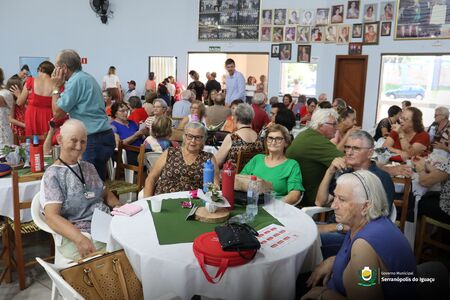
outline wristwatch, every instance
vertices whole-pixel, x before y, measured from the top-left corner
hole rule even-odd
[[[52,95],[60,95],[60,91],[57,89],[56,89],[52,91]]]
[[[344,230],[344,225],[342,223],[338,223],[336,226],[336,231],[341,232]]]

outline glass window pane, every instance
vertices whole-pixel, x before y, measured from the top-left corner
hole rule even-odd
[[[294,96],[298,96],[301,94],[308,96],[316,96],[317,65],[318,64],[298,63],[281,63],[281,85],[280,94],[284,94],[288,93]]]

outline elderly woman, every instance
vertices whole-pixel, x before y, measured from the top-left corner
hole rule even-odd
[[[220,167],[226,160],[231,160],[236,163],[239,150],[240,151],[244,151],[263,152],[263,144],[258,138],[258,134],[252,128],[252,120],[254,116],[254,112],[251,106],[243,103],[238,105],[234,113],[235,117],[234,121],[235,121],[237,130],[233,133],[227,135],[215,156],[218,164]]]
[[[438,149],[446,151],[447,153],[450,152],[450,130],[449,113],[449,109],[441,106],[436,108],[435,111],[434,118],[435,120],[428,130],[429,136],[430,134],[430,139],[432,143],[433,149]]]
[[[152,125],[152,131],[150,135],[144,140],[146,150],[153,152],[162,152],[171,146],[172,146],[172,142],[170,139],[172,132],[172,121],[169,117],[165,116],[159,116],[155,118],[155,119]]]
[[[45,171],[41,185],[40,202],[45,214],[46,222],[54,231],[63,236],[62,243],[59,247],[59,251],[66,257],[70,259],[78,259],[98,250],[105,250],[106,244],[94,241],[83,233],[91,233],[91,221],[93,213],[96,208],[109,213],[111,208],[120,206],[120,202],[111,192],[106,189],[95,168],[91,163],[79,160],[86,148],[87,140],[86,128],[80,120],[70,119],[61,128],[61,133],[58,139],[61,149],[60,158]]]
[[[389,212],[385,192],[381,182],[377,176],[366,170],[360,170],[355,172],[342,175],[338,178],[335,193],[335,197],[331,207],[335,210],[337,222],[347,225],[350,229],[347,233],[343,244],[337,255],[330,257],[321,263],[314,271],[306,283],[313,288],[301,299],[414,299],[416,291],[414,282],[398,282],[378,279],[384,273],[393,274],[393,278],[397,272],[411,274],[409,278],[415,277],[416,261],[408,242],[400,230],[387,217]],[[327,287],[315,286],[322,282]],[[384,279],[391,275],[383,275]]]
[[[338,150],[343,151],[347,140],[350,135],[361,128],[356,126],[356,111],[349,106],[343,110],[339,113],[338,124],[336,133],[335,137],[330,141],[335,144]]]
[[[115,137],[117,147],[120,141],[127,145],[140,146],[143,142],[143,135],[147,133],[146,127],[139,131],[139,125],[133,121],[128,120],[128,115],[129,109],[126,103],[122,102],[115,102],[111,107],[111,113],[113,120],[111,124]]]
[[[149,131],[150,134],[152,129],[152,124],[154,120],[157,116],[160,116],[165,115],[166,112],[168,107],[166,102],[162,99],[161,98],[157,98],[153,100],[153,115],[148,117],[145,121],[145,124]]]
[[[236,122],[234,121],[235,115],[235,111],[238,105],[244,102],[242,101],[244,100],[238,99],[235,100],[230,103],[231,115],[227,117],[225,122],[221,130],[224,131],[230,132],[234,132],[237,130],[236,126]]]
[[[286,108],[290,110],[292,110],[295,103],[294,104],[293,99],[291,95],[289,94],[285,94],[283,97],[283,102]]]
[[[414,107],[408,107],[402,112],[402,116],[400,118],[400,125],[396,124],[393,125],[389,136],[383,145],[383,147],[387,147],[390,151],[401,156],[403,160],[406,160],[413,156],[426,154],[425,153],[430,144],[429,135],[424,130],[422,118],[422,112],[418,109]]]
[[[301,124],[305,124],[311,120],[311,117],[313,113],[316,108],[318,102],[316,98],[308,98],[307,102],[306,100],[306,105],[301,107],[300,112],[300,120]]]
[[[299,202],[301,194],[304,189],[302,185],[302,177],[299,165],[295,160],[286,158],[285,154],[286,148],[291,144],[291,137],[288,131],[284,126],[277,124],[273,124],[267,128],[265,142],[265,146],[268,151],[268,155],[258,154],[251,159],[245,166],[241,173],[245,175],[254,175],[272,183],[275,192],[277,196],[282,196],[284,202],[295,205]]]
[[[374,140],[376,141],[381,138],[387,138],[389,135],[393,124],[396,124],[398,120],[400,117],[402,110],[399,106],[395,105],[392,106],[388,108],[388,117],[381,120],[378,124],[375,131]]]
[[[190,122],[199,122],[206,126],[206,109],[204,105],[201,101],[195,100],[193,100],[190,109],[190,114],[187,116],[183,118],[178,127],[178,129],[182,129]]]
[[[347,104],[345,100],[341,98],[335,98],[332,103],[332,107],[339,113],[347,108]]]
[[[144,197],[152,196],[156,194],[195,190],[203,187],[203,166],[207,160],[211,160],[214,165],[214,184],[219,185],[218,169],[216,161],[212,154],[203,151],[204,144],[207,136],[207,128],[198,122],[191,122],[184,127],[183,144],[181,148],[169,148],[162,153],[155,163],[145,182],[144,193]]]
[[[131,112],[128,118],[128,119],[133,121],[138,124],[142,123],[148,118],[148,114],[146,110],[142,107],[142,103],[139,97],[137,96],[131,96],[128,100],[130,108],[131,108]]]

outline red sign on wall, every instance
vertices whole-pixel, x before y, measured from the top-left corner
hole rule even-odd
[[[81,57],[81,64],[87,64],[87,58],[83,57],[82,59]]]

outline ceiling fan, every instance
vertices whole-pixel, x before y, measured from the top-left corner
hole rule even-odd
[[[100,18],[102,23],[106,25],[109,16],[112,16],[113,12],[109,9],[109,0],[88,0],[90,1],[90,5],[92,9]]]

